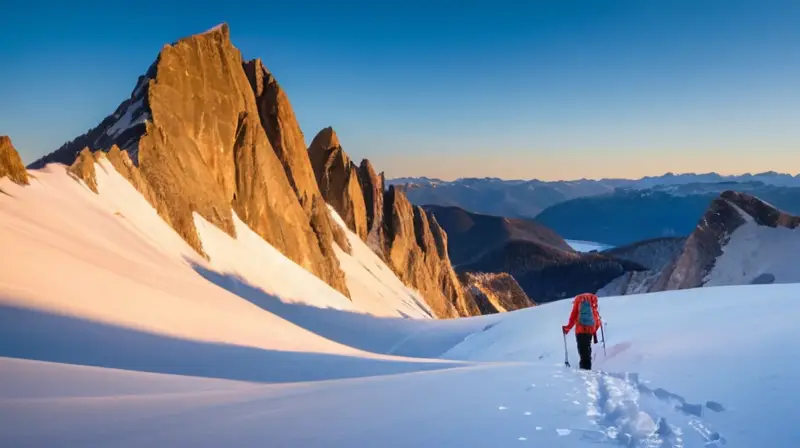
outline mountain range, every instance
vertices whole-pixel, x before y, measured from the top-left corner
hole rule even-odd
[[[616,179],[564,181],[553,182],[505,180],[494,178],[475,179],[471,178],[448,182],[427,178],[403,178],[386,181],[403,189],[412,203],[425,206],[430,205],[455,206],[472,212],[514,218],[527,218],[536,220],[568,239],[591,241],[609,245],[625,245],[648,239],[676,236],[688,236],[694,227],[697,217],[701,215],[712,200],[725,190],[741,191],[762,198],[791,213],[800,213],[800,177],[768,172],[735,176],[724,176],[717,174],[671,174],[634,180]],[[587,215],[591,217],[591,224],[583,222]]]
[[[626,273],[600,290],[599,295],[611,296],[694,288],[708,286],[720,286],[800,282],[800,271],[792,260],[800,248],[800,217],[791,215],[756,197],[742,192],[725,191],[711,203],[688,238],[658,239],[606,251],[611,255],[640,262],[648,268],[645,272]]]
[[[205,220],[235,238],[238,219],[271,246],[351,300],[351,286],[338,253],[352,253],[352,243],[336,222],[358,237],[404,285],[416,291],[435,317],[456,317],[498,312],[569,297],[582,292],[603,290],[624,278],[641,278],[666,269],[627,254],[661,253],[666,245],[676,258],[677,248],[689,243],[698,219],[721,193],[731,190],[762,198],[790,212],[800,206],[796,177],[775,173],[726,177],[715,174],[659,176],[634,180],[612,179],[565,182],[512,181],[490,178],[445,182],[430,178],[385,180],[366,159],[357,164],[349,158],[332,127],[319,130],[308,148],[286,93],[260,59],[245,61],[231,42],[227,24],[167,45],[135,84],[129,98],[97,126],[26,167],[35,171],[58,163],[69,167],[65,172],[99,194],[96,171],[101,160],[107,160],[147,200],[165,222],[202,257],[209,257],[197,232],[196,216]],[[17,182],[26,182],[26,174],[8,138],[2,139],[3,172]],[[588,253],[573,250],[565,238],[629,247]],[[411,203],[425,200],[426,195],[437,195],[442,202],[468,202],[470,207]],[[495,213],[477,213],[469,207],[488,209]],[[538,205],[546,208],[529,219]]]
[[[338,251],[351,252],[353,247],[335,221],[339,220],[374,252],[403,283],[418,293],[435,316],[439,318],[476,315],[482,312],[471,292],[475,285],[463,284],[452,268],[447,252],[448,238],[431,214],[410,203],[401,190],[384,186],[383,174],[378,174],[367,159],[356,165],[345,153],[333,128],[320,129],[308,148],[285,91],[259,59],[244,61],[238,49],[231,44],[229,28],[225,24],[165,46],[145,74],[139,77],[130,96],[102,123],[27,166],[34,171],[55,164],[69,165],[67,172],[98,195],[97,172],[101,160],[106,160],[135,187],[161,216],[200,256],[210,257],[197,232],[197,215],[236,239],[238,219],[281,253],[352,300],[351,284],[342,268]],[[482,291],[493,285],[514,287],[513,282],[481,282]],[[512,303],[530,305],[530,301],[522,298]],[[502,309],[514,309],[508,303]]]
[[[711,203],[725,191],[737,191],[757,197],[789,213],[800,214],[800,187],[778,186],[755,182],[697,183],[639,189],[617,189],[612,193],[574,199],[553,206],[543,211],[534,219],[568,238],[600,242],[611,245],[626,245],[645,240],[663,237],[688,237],[695,227],[698,217],[703,215]],[[589,222],[584,222],[587,216],[591,217]]]
[[[588,291],[593,292],[628,272],[643,271],[647,268],[636,262],[599,253],[584,253],[574,250],[561,236],[536,221],[518,218],[509,218],[471,213],[457,207],[425,206],[425,210],[432,214],[449,236],[448,251],[457,273],[480,272],[509,273],[517,280],[524,291],[534,301],[542,303],[570,297]]]

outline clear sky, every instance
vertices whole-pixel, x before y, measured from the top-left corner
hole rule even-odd
[[[0,134],[10,134],[26,164],[97,124],[130,94],[138,75],[143,74],[164,44],[227,21],[233,40],[245,58],[261,57],[287,91],[308,143],[321,127],[334,126],[346,151],[356,160],[366,156],[388,176],[481,177],[560,179],[643,176],[667,172],[800,172],[800,1],[686,1],[680,0],[479,2],[471,1],[339,2],[266,1],[150,2],[52,2],[6,0],[0,30]]]

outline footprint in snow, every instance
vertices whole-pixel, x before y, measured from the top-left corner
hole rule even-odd
[[[536,431],[541,431],[543,428],[539,426],[538,426],[536,427],[535,428]]]
[[[711,410],[717,412],[721,412],[725,410],[724,406],[721,404],[717,402],[713,401],[707,401],[706,403],[706,407]]]
[[[525,411],[527,412],[524,412],[524,415],[529,416],[533,414],[529,411]]]
[[[528,439],[525,437],[519,437],[518,440],[521,441],[525,441]]]
[[[566,436],[570,434],[571,432],[571,430],[567,429],[556,429],[556,432],[561,436]]]
[[[498,406],[498,410],[502,411],[507,409],[507,407],[500,405],[502,406]]]

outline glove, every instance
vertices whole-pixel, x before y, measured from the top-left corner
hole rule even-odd
[[[593,337],[594,344],[597,344],[598,342],[597,334],[595,333],[594,332]]]
[[[568,334],[569,330],[570,329],[566,326],[562,326],[562,331],[564,335]]]

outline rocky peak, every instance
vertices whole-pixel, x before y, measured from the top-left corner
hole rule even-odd
[[[367,227],[367,243],[378,255],[383,255],[383,249],[385,245],[385,236],[383,230],[383,196],[385,191],[383,173],[378,176],[369,160],[363,159],[360,165],[358,171],[361,187],[363,191],[366,209]]]
[[[285,92],[259,59],[245,63],[231,42],[227,25],[223,25],[164,46],[154,63],[138,80],[130,96],[100,124],[37,162],[37,166],[54,161],[72,165],[69,170],[96,191],[93,162],[104,153],[90,154],[89,147],[108,152],[109,162],[155,206],[161,216],[200,254],[205,254],[193,223],[195,213],[235,238],[235,216],[284,255],[347,295],[346,283],[333,247],[333,240],[346,250],[350,245],[342,229],[332,221],[328,206],[339,214],[348,227],[383,257],[404,283],[418,290],[440,318],[481,313],[470,294],[466,294],[454,272],[447,253],[447,235],[430,213],[411,206],[404,194],[392,188],[385,192],[384,174],[378,175],[367,160],[358,166],[346,155],[333,128],[320,130],[306,152],[303,134]]]
[[[144,76],[140,78],[129,99],[97,127],[42,160],[67,160],[75,154],[75,146],[85,141],[94,141],[99,149],[109,150],[115,143],[120,149],[131,149],[130,159],[138,164],[140,175],[150,187],[168,222],[198,253],[205,254],[194,226],[194,212],[235,238],[233,212],[249,227],[286,256],[346,294],[347,289],[336,259],[324,256],[318,238],[310,224],[311,203],[307,212],[303,209],[262,125],[255,95],[244,69],[240,52],[230,42],[228,26],[224,24],[206,32],[188,37],[163,47],[158,57]]]
[[[737,207],[755,221],[759,225],[771,227],[781,227],[794,228],[800,226],[800,217],[793,216],[783,212],[770,204],[754,196],[744,193],[729,190],[721,193],[719,200],[725,200]]]
[[[303,135],[287,95],[277,82],[274,77],[264,66],[260,59],[254,59],[244,64],[244,69],[254,93],[260,120],[273,149],[284,167],[287,177],[301,204],[308,213],[312,205],[312,197],[320,196],[320,192],[311,166]]]
[[[266,68],[260,59],[254,59],[242,65],[254,93],[260,121],[275,153],[284,168],[287,178],[303,209],[309,217],[312,228],[316,234],[323,254],[332,254],[331,241],[335,241],[346,252],[350,252],[350,246],[344,233],[331,219],[329,209],[321,206],[324,202],[311,165],[303,134],[288,97],[275,78]]]
[[[338,138],[332,128],[328,127],[319,132],[313,140],[308,150],[312,167],[320,190],[324,198],[339,214],[347,226],[363,240],[367,240],[367,212],[359,178],[358,168],[350,159],[340,146]]]
[[[19,155],[12,143],[10,137],[6,136],[0,136],[0,178],[7,177],[16,184],[23,185],[29,185],[28,175]]]
[[[314,147],[315,146],[327,149],[341,148],[341,146],[338,137],[333,128],[329,126],[319,131],[312,142],[311,146]]]

